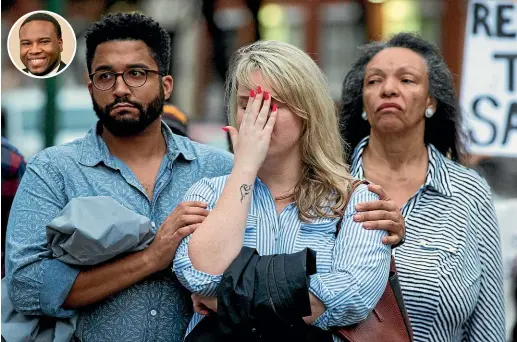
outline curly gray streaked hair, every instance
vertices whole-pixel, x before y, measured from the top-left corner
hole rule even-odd
[[[360,47],[359,55],[344,80],[341,99],[340,119],[341,123],[341,136],[352,150],[348,154],[351,159],[352,151],[365,136],[369,135],[370,129],[369,123],[361,118],[363,107],[363,83],[366,66],[376,54],[387,48],[400,47],[409,49],[422,56],[428,68],[429,86],[429,93],[437,102],[437,108],[433,117],[426,120],[424,142],[427,144],[431,143],[444,155],[455,161],[462,160],[464,152],[464,138],[461,129],[461,112],[454,88],[452,75],[437,47],[416,35],[409,33],[398,33],[386,42],[373,42]]]

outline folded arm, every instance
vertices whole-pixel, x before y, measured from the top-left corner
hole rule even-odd
[[[156,271],[147,255],[146,250],[128,255],[121,259],[80,272],[74,282],[62,306],[69,309],[78,308],[98,302],[134,284],[150,275]]]
[[[323,304],[325,311],[315,320],[313,324],[323,329],[327,329],[333,326],[345,326],[357,323],[364,320],[373,309],[383,294],[388,279],[391,254],[391,248],[382,243],[382,237],[387,236],[386,231],[372,230],[365,230],[360,223],[354,222],[353,216],[356,212],[354,208],[356,204],[377,199],[375,195],[367,190],[365,186],[361,186],[353,193],[342,221],[342,226],[336,241],[333,256],[331,271],[327,273],[317,273],[310,277],[310,292]],[[317,310],[321,308],[320,304],[313,299],[310,306]]]
[[[216,296],[217,288],[221,280],[224,269],[220,273],[212,272],[204,272],[194,266],[189,250],[191,247],[191,240],[194,235],[189,235],[182,240],[177,250],[173,265],[173,270],[182,284],[191,292],[207,296]],[[184,201],[201,201],[207,203],[207,208],[210,212],[207,218],[207,221],[210,216],[217,200],[217,195],[211,179],[205,178],[194,184],[184,196]],[[201,226],[198,230],[203,228]]]
[[[8,224],[6,243],[6,274],[10,296],[16,310],[25,314],[54,316],[59,317],[69,317],[74,313],[61,307],[79,272],[78,269],[67,265],[59,261],[50,259],[52,254],[47,245],[46,232],[46,224],[56,217],[65,205],[67,200],[64,192],[62,179],[49,165],[36,158],[28,167],[18,189],[12,208]]]
[[[201,181],[194,185],[188,193],[189,198],[200,196],[204,197],[211,196],[212,210],[206,219],[192,235],[188,242],[188,255],[195,268],[202,272],[215,275],[223,273],[237,256],[243,245],[246,223],[256,177],[256,172],[247,172],[234,169],[228,177],[221,194],[216,198],[209,182],[224,181],[224,177]]]
[[[61,317],[69,317],[75,313],[71,309],[91,304],[101,300],[137,282],[155,271],[152,264],[148,262],[145,252],[138,252],[122,259],[83,271],[52,258],[52,253],[47,244],[46,225],[60,213],[68,201],[65,191],[63,178],[52,166],[36,158],[29,166],[20,185],[11,210],[6,241],[6,272],[10,297],[16,310],[25,314]]]

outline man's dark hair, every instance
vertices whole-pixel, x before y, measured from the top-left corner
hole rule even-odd
[[[461,112],[454,88],[452,75],[437,47],[416,35],[408,33],[398,33],[386,42],[373,42],[365,45],[360,48],[358,57],[353,64],[351,69],[344,79],[341,100],[340,118],[341,122],[341,135],[351,149],[354,149],[361,140],[370,133],[370,124],[361,117],[363,109],[363,83],[366,66],[376,54],[387,48],[398,47],[409,49],[423,57],[427,66],[429,85],[429,93],[437,102],[436,112],[431,118],[425,119],[425,129],[424,140],[426,144],[432,144],[445,156],[455,161],[461,161],[464,153],[463,133],[461,129]],[[350,161],[353,153],[348,153],[349,157]]]
[[[86,59],[88,71],[91,74],[91,67],[96,48],[100,44],[111,41],[138,40],[144,41],[149,48],[152,56],[156,62],[161,73],[168,74],[170,62],[170,36],[160,25],[149,17],[138,13],[118,13],[114,14],[109,14],[99,21],[93,24],[87,31],[85,35],[86,43]]]
[[[20,29],[26,24],[32,21],[47,21],[53,24],[55,28],[58,39],[62,39],[62,34],[61,27],[58,21],[52,16],[48,14],[44,13],[35,13],[26,18],[23,22],[20,27]]]

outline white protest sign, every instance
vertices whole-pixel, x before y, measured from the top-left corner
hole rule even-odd
[[[465,112],[471,143],[468,150],[475,154],[511,156],[517,157],[517,0],[469,0],[467,24],[465,35],[460,105]]]

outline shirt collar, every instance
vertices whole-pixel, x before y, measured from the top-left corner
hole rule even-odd
[[[430,188],[443,195],[448,197],[452,196],[452,193],[449,175],[446,163],[446,159],[432,144],[428,144],[427,148],[428,148],[429,163],[424,187]],[[351,174],[360,179],[364,179],[364,169],[362,161],[362,155],[366,146],[368,145],[369,139],[369,135],[360,141],[354,150],[351,168]]]
[[[97,122],[90,130],[84,138],[82,143],[80,163],[86,166],[95,166],[101,162],[103,162],[106,166],[117,169],[116,163],[114,158],[110,153],[106,144],[102,138],[98,133],[100,122]],[[180,154],[186,160],[191,161],[196,159],[192,146],[188,138],[178,136],[172,133],[171,129],[162,121],[161,125],[162,133],[165,138],[167,149],[167,155],[171,161],[174,161]],[[168,164],[172,167],[172,163]]]
[[[428,143],[428,147],[429,165],[425,185],[443,195],[448,197],[452,197],[451,183],[447,166],[447,162],[446,157],[442,155],[434,145]]]
[[[60,66],[60,62],[55,69],[48,74],[46,75],[50,75],[49,76],[57,74],[58,71]]]
[[[364,179],[364,170],[362,160],[362,155],[366,146],[368,145],[369,140],[369,136],[367,136],[361,140],[355,148],[353,154],[352,159],[351,170],[351,174],[355,177],[359,179]]]
[[[61,63],[61,60],[60,63],[58,63],[57,67],[47,74],[46,73],[45,77],[51,76],[57,74],[59,68]],[[32,75],[33,75],[29,70],[27,67],[27,73],[31,74]]]

